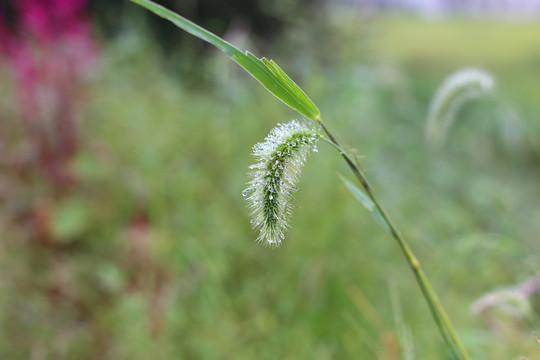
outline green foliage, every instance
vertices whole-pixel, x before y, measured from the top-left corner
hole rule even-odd
[[[180,28],[201,39],[213,45],[228,55],[261,83],[266,89],[283,102],[309,119],[314,120],[320,117],[320,113],[318,109],[302,90],[281,69],[273,60],[259,59],[248,51],[244,52],[212,33],[177,14],[149,0],[131,0],[160,16],[170,21]]]
[[[415,287],[395,246],[370,216],[361,216],[361,209],[337,177],[326,174],[347,171],[331,151],[321,151],[306,164],[297,192],[289,242],[275,252],[256,245],[242,191],[249,180],[245,173],[252,160],[248,150],[280,121],[290,118],[291,113],[254,83],[242,82],[231,101],[229,85],[210,89],[189,87],[161,69],[161,60],[144,36],[128,33],[119,42],[106,43],[84,115],[82,153],[72,167],[83,180],[70,199],[55,203],[54,223],[65,249],[56,257],[48,250],[28,251],[27,226],[12,222],[25,199],[52,197],[41,185],[23,189],[24,183],[8,189],[20,195],[0,211],[0,358],[109,359],[317,359],[401,359],[443,359],[441,343]],[[326,36],[312,37],[312,29],[296,30],[311,49],[332,48],[323,55],[342,59],[338,67],[300,47],[290,66],[303,80],[331,118],[341,138],[361,149],[363,167],[404,233],[411,239],[474,359],[538,358],[538,346],[527,322],[505,316],[496,326],[470,315],[469,306],[485,292],[519,282],[538,271],[540,222],[538,177],[540,173],[537,151],[529,145],[538,143],[537,66],[537,47],[516,46],[523,41],[522,26],[508,27],[508,23],[471,27],[459,43],[462,52],[438,56],[433,48],[405,47],[402,37],[411,28],[433,40],[462,27],[461,21],[448,21],[439,27],[406,19],[380,19],[373,25],[382,43],[367,40],[373,59],[388,59],[389,52],[401,60],[396,66],[360,63],[350,44],[334,41],[354,32],[363,21],[352,15]],[[477,42],[478,33],[507,33],[494,49],[516,49],[517,53],[490,58],[502,94],[521,112],[530,140],[517,154],[509,154],[499,143],[488,105],[479,103],[464,110],[445,151],[435,155],[423,143],[424,120],[432,93],[449,71],[469,64],[486,49]],[[146,214],[147,229],[143,238],[133,239],[129,224],[136,213]],[[43,289],[53,279],[58,289],[68,289],[56,304]],[[6,124],[16,122],[9,97],[0,99]],[[236,75],[228,64],[217,63],[225,84],[231,84]],[[78,294],[89,311],[82,317],[68,295]],[[275,44],[277,54],[289,54],[294,38]],[[0,89],[11,95],[10,73],[1,73]],[[3,201],[10,178],[3,167],[0,195]],[[402,309],[399,313],[387,285],[391,281]],[[537,312],[529,319],[536,329],[540,328]],[[535,35],[538,24],[526,27]],[[208,65],[209,76],[217,70]]]
[[[371,212],[376,216],[376,220],[390,233],[399,246],[411,269],[426,301],[442,336],[456,359],[468,360],[469,356],[460,341],[450,321],[422,269],[418,260],[406,241],[389,220],[383,209],[376,199],[374,194],[367,184],[367,180],[361,170],[359,163],[354,163],[341,147],[333,134],[321,118],[317,108],[294,82],[272,61],[264,59],[259,60],[271,71],[271,76],[261,75],[260,66],[249,66],[240,55],[251,59],[253,65],[258,65],[258,59],[248,52],[244,54],[220,38],[166,9],[148,0],[133,0],[161,16],[170,20],[178,26],[221,49],[257,79],[273,94],[287,104],[307,117],[320,123],[331,144],[335,146],[359,181],[371,200]],[[258,237],[258,241],[264,240],[271,245],[280,244],[284,236],[284,230],[288,225],[287,218],[290,214],[288,202],[273,194],[274,190],[279,195],[284,189],[288,198],[290,192],[280,185],[283,181],[271,175],[272,171],[278,164],[277,159],[274,163],[260,164],[269,169],[268,176],[261,175],[254,178],[252,184],[256,183],[255,188],[259,187],[261,191],[255,190],[251,197],[257,196],[253,202],[252,213],[260,213],[252,217],[252,222],[256,222],[256,228],[260,225],[261,236]],[[275,154],[274,144],[284,140],[289,141],[288,135],[286,139],[276,139],[268,141],[272,145],[263,147],[271,148],[270,153]],[[283,183],[292,185],[296,180],[296,176]],[[270,157],[267,151],[262,151],[267,162]],[[288,161],[278,166],[287,168]],[[282,87],[276,89],[274,85],[276,81]],[[273,129],[269,136],[273,138],[276,134]],[[291,146],[295,148],[296,142],[291,140]],[[365,204],[365,200],[361,196],[359,200]],[[296,167],[294,159],[289,161]],[[276,184],[268,181],[278,180]],[[297,124],[293,121],[289,124]]]

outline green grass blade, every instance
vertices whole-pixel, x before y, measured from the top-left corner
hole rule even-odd
[[[357,187],[345,178],[340,176],[342,180],[355,198],[371,213],[374,218],[388,233],[393,234],[390,226],[387,222],[382,214],[379,209],[373,201]]]
[[[309,119],[316,120],[320,115],[318,108],[291,78],[284,73],[272,60],[260,59],[248,52],[244,52],[212,33],[199,26],[185,18],[169,10],[164,7],[149,0],[130,0],[143,7],[157,15],[172,22],[174,24],[185,31],[203,40],[208,42],[224,52],[254,77],[269,91],[280,100]]]

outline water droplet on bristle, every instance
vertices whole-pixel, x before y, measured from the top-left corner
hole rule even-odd
[[[248,194],[247,190],[245,190],[242,192],[242,196],[245,196],[243,197],[247,196],[247,192]]]

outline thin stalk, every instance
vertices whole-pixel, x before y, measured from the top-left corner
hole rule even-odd
[[[361,184],[369,198],[371,199],[382,215],[385,222],[387,223],[393,237],[397,242],[404,255],[406,260],[412,271],[431,312],[434,319],[445,342],[452,352],[456,359],[465,360],[470,359],[465,349],[461,343],[443,307],[434,291],[417,258],[408,244],[396,228],[383,208],[379,203],[372,189],[357,163],[346,153],[337,140],[319,116],[314,120],[319,123],[330,140],[328,141],[338,150]]]

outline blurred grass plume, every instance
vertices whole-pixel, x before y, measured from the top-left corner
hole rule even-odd
[[[495,81],[491,74],[483,70],[471,67],[461,69],[448,76],[437,90],[431,102],[429,107],[425,132],[427,140],[434,146],[442,146],[446,140],[447,134],[459,111],[466,103],[481,96],[491,92],[493,89]]]

